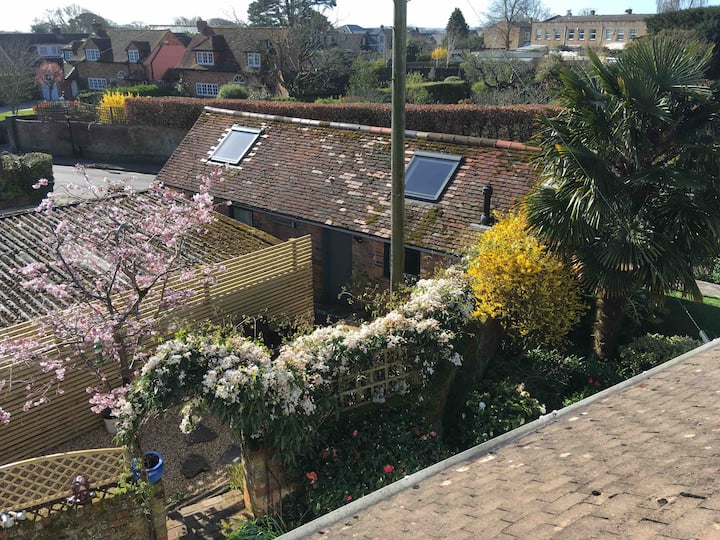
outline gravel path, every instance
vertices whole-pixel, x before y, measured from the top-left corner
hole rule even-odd
[[[228,466],[222,458],[228,449],[239,446],[237,439],[233,437],[228,428],[211,416],[204,417],[202,424],[217,434],[217,438],[209,442],[192,443],[192,435],[185,435],[179,429],[179,418],[175,415],[170,414],[165,418],[159,418],[149,423],[143,431],[141,444],[145,451],[152,450],[161,453],[165,462],[163,480],[168,504],[215,489],[228,481]],[[104,428],[98,428],[51,450],[47,454],[79,450],[117,446]],[[202,456],[213,469],[208,472],[203,472],[190,479],[186,478],[181,471],[183,463],[193,455]]]

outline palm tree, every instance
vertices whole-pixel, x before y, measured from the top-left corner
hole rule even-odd
[[[717,86],[704,85],[704,73],[713,51],[695,46],[681,47],[669,38],[648,37],[628,46],[616,63],[605,64],[590,50],[591,64],[586,71],[563,70],[558,97],[562,110],[555,118],[545,119],[538,137],[541,150],[535,162],[542,182],[530,196],[527,205],[530,225],[555,249],[569,255],[588,289],[598,298],[594,332],[594,350],[604,360],[613,352],[625,302],[629,294],[643,287],[660,303],[667,292],[679,289],[699,302],[703,298],[693,278],[694,266],[719,252],[720,212],[720,146],[716,129],[718,118]]]

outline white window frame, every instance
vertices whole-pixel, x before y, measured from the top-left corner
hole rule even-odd
[[[233,77],[232,82],[233,84],[244,85],[248,84],[246,80],[241,74],[237,74]]]
[[[555,28],[554,31],[554,40],[559,41],[561,38],[561,31],[559,28]]]
[[[585,27],[579,27],[578,30],[578,40],[580,41],[585,40]]]
[[[537,27],[535,35],[535,39],[536,41],[540,41],[542,38],[542,29]]]
[[[140,61],[140,54],[138,50],[134,49],[130,49],[127,51],[128,55],[128,62],[133,63],[139,63]]]
[[[67,51],[63,51],[63,57],[66,62],[68,62],[72,59],[73,55],[73,51],[71,50],[65,50]]]
[[[100,59],[100,50],[98,49],[92,48],[90,49],[85,49],[85,56],[86,60],[91,61],[99,61]]]
[[[629,37],[628,35],[629,40],[633,40],[637,38],[637,29],[635,28],[630,28],[629,31]]]
[[[595,41],[597,38],[597,33],[596,28],[590,28],[589,33],[589,40]]]
[[[196,51],[196,63],[199,65],[215,65],[214,60],[214,55],[212,51]]]
[[[573,28],[568,28],[567,33],[567,40],[570,41],[574,41],[575,39],[575,29]]]
[[[545,40],[547,41],[551,40],[551,29],[547,28],[545,30]]]
[[[247,64],[249,68],[261,68],[261,54],[256,52],[247,53]]]
[[[201,97],[216,97],[219,91],[219,87],[218,83],[199,82],[195,84],[195,90],[196,96]]]
[[[106,78],[101,78],[91,77],[87,79],[88,83],[88,90],[96,90],[98,91],[105,90],[108,88],[108,82]]]
[[[612,39],[613,29],[611,28],[606,28],[604,31],[604,38],[607,42],[608,41]]]
[[[625,38],[625,33],[624,28],[618,28],[616,34],[616,41],[623,41]]]

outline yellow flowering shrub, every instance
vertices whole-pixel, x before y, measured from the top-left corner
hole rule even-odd
[[[468,271],[478,303],[474,315],[484,321],[491,318],[497,319],[513,342],[525,349],[541,346],[559,346],[567,334],[579,320],[585,307],[582,301],[580,285],[570,269],[537,238],[528,229],[525,213],[513,213],[503,218],[490,229],[480,234],[471,254]]]
[[[104,94],[97,108],[98,122],[107,124],[114,123],[125,123],[126,116],[125,107],[126,98],[132,97],[132,94],[125,94],[118,90],[107,90]]]

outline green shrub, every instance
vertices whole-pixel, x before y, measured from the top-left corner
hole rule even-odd
[[[461,447],[467,448],[482,443],[538,418],[541,414],[545,414],[545,407],[525,389],[525,385],[512,382],[508,379],[499,381],[483,381],[479,389],[471,393],[461,414],[456,435],[460,442]]]
[[[659,334],[647,334],[636,339],[629,344],[619,348],[618,353],[619,358],[617,362],[619,374],[624,378],[629,378],[678,356],[701,345],[699,340],[686,336],[666,336]]]
[[[302,476],[303,484],[296,497],[308,511],[304,519],[312,519],[441,460],[449,457],[450,452],[432,426],[425,420],[419,407],[406,404],[394,406],[385,404],[365,407],[353,414],[346,414],[336,422],[323,428],[318,435],[318,443],[305,458],[302,463]]]
[[[5,153],[0,156],[0,206],[30,205],[37,204],[48,193],[53,190],[52,155],[34,152],[20,155]],[[42,178],[48,179],[48,185],[36,189],[32,187]]]
[[[159,97],[177,95],[176,85],[168,84],[138,84],[138,85],[118,87],[115,90],[127,95],[131,95],[143,97]]]
[[[454,76],[449,76],[444,79],[444,82],[462,82],[462,78],[458,76],[452,75]]]
[[[218,99],[247,99],[248,95],[247,90],[243,86],[232,83],[222,85],[219,89],[217,96]]]

